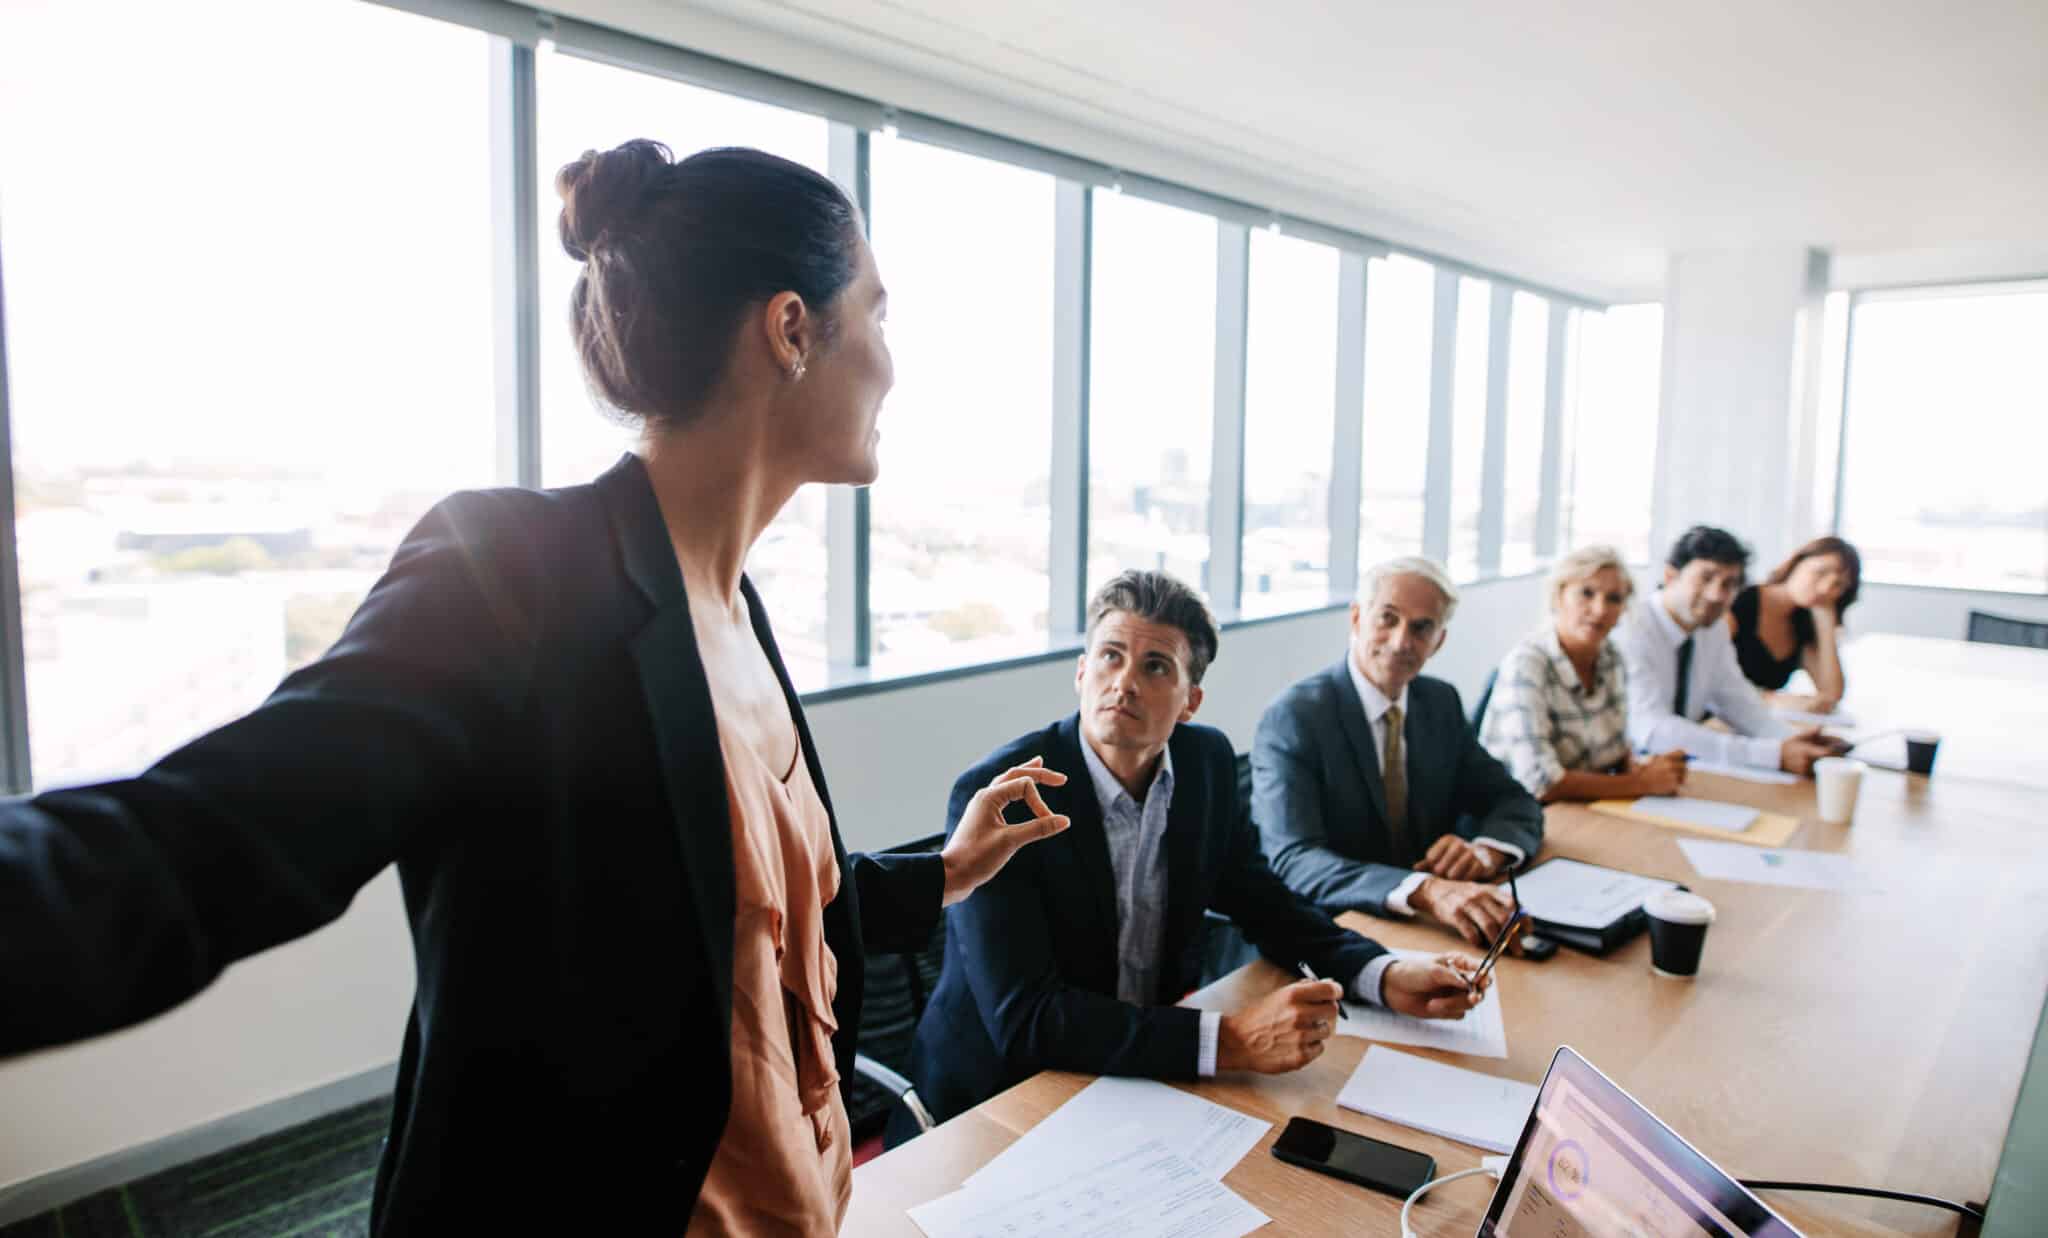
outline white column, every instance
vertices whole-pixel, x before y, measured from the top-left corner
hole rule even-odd
[[[1819,339],[1829,256],[1798,246],[1769,249],[1681,254],[1671,259],[1665,293],[1661,404],[1652,526],[1652,554],[1659,560],[1674,538],[1688,526],[1703,523],[1724,527],[1752,546],[1760,563],[1773,560],[1814,532],[1818,519],[1812,508]]]

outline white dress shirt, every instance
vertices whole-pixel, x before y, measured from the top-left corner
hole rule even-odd
[[[1639,752],[1654,753],[1680,748],[1702,759],[1773,769],[1780,766],[1780,742],[1793,730],[1775,717],[1740,669],[1727,625],[1719,621],[1688,633],[1665,607],[1662,589],[1634,601],[1612,638],[1624,659],[1628,693],[1628,736]],[[1693,642],[1685,703],[1677,709],[1679,647],[1690,634]],[[1737,733],[1727,734],[1699,724],[1710,713]]]
[[[1388,710],[1398,705],[1403,715],[1403,752],[1413,755],[1408,742],[1408,690],[1405,684],[1398,699],[1390,700],[1362,674],[1354,658],[1347,653],[1345,664],[1364,709],[1375,746],[1374,760],[1379,762],[1383,777],[1386,751],[1389,739],[1387,717]],[[1414,912],[1408,900],[1431,874],[1416,872],[1403,880],[1388,896],[1385,902],[1385,910],[1403,916],[1412,916]],[[1482,836],[1473,840],[1474,845],[1490,848],[1504,856],[1510,865],[1519,865],[1526,857],[1525,851],[1514,844]]]
[[[1143,800],[1132,797],[1083,735],[1081,748],[1103,817],[1118,905],[1118,999],[1140,1005],[1148,999],[1156,984],[1159,951],[1168,900],[1163,843],[1175,781],[1169,752],[1161,751],[1160,764]],[[1216,1074],[1221,1012],[1202,1012],[1198,1032],[1198,1075],[1208,1078]],[[1395,960],[1391,952],[1376,958],[1360,971],[1354,986],[1355,996],[1371,1004],[1379,1004],[1382,974]]]

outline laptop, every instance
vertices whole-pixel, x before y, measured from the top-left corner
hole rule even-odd
[[[1796,1238],[1798,1232],[1569,1047],[1559,1047],[1477,1233],[1480,1238]]]

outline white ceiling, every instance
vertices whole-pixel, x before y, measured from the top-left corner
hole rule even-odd
[[[564,7],[744,59],[747,29],[773,32],[775,69],[921,111],[980,111],[951,117],[1164,176],[1275,206],[1614,298],[1656,293],[1672,252],[1808,244],[1844,255],[1958,249],[2048,254],[2048,0],[1727,0],[1711,5],[1652,0],[1417,0],[1413,3],[1181,0],[574,0]]]

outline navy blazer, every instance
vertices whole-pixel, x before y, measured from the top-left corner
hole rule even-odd
[[[1254,817],[1275,871],[1292,888],[1331,912],[1358,909],[1384,915],[1386,900],[1438,836],[1454,832],[1468,839],[1485,836],[1520,847],[1530,860],[1539,852],[1543,834],[1542,807],[1472,735],[1455,687],[1441,680],[1420,676],[1410,683],[1405,727],[1410,846],[1399,847],[1388,825],[1381,759],[1348,663],[1342,661],[1288,688],[1265,712],[1256,730],[1252,757]]]
[[[726,784],[713,709],[674,552],[643,463],[630,455],[592,484],[544,492],[508,490],[454,494],[421,520],[326,657],[290,675],[260,708],[170,755],[138,777],[0,805],[0,1055],[69,1041],[140,1021],[197,993],[233,961],[331,922],[385,865],[397,862],[415,946],[418,977],[369,1224],[373,1234],[683,1232],[727,1120],[735,890]],[[866,949],[915,950],[936,926],[944,879],[939,857],[847,857],[834,821],[842,890],[825,911],[827,939],[839,962],[834,1049],[842,1078],[851,1078]],[[784,689],[809,772],[830,809],[816,750],[754,590],[742,583],[756,633]]]
[[[911,1074],[922,1099],[940,1122],[1046,1068],[1180,1080],[1197,1076],[1199,1011],[1172,1005],[1200,982],[1205,907],[1228,915],[1254,944],[1291,970],[1301,960],[1347,986],[1385,948],[1336,924],[1288,891],[1261,856],[1255,830],[1239,808],[1233,747],[1223,732],[1202,725],[1178,725],[1169,740],[1175,782],[1163,844],[1167,893],[1159,987],[1150,1006],[1118,1001],[1118,908],[1102,810],[1082,754],[1078,714],[1004,746],[958,778],[949,802],[947,830],[952,831],[973,794],[1005,770],[1037,754],[1069,780],[1042,793],[1050,809],[1071,818],[1066,832],[1028,848],[969,898],[948,910],[943,971],[917,1028]]]

